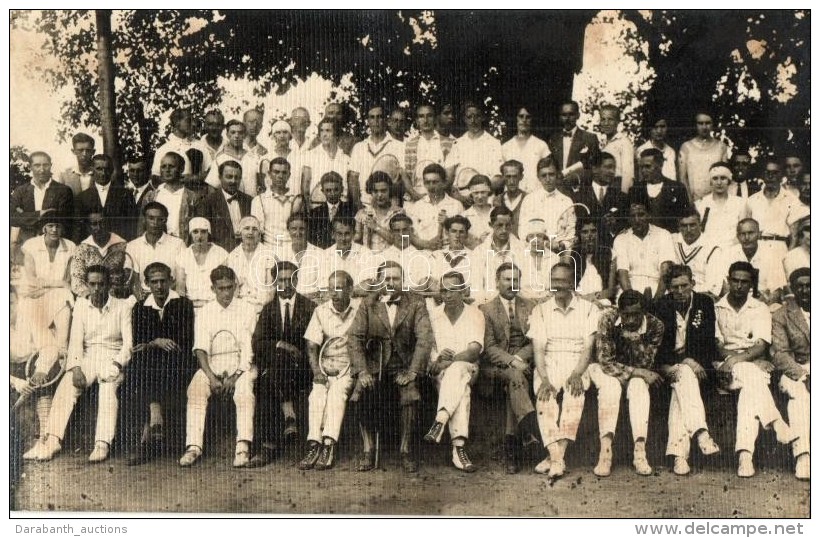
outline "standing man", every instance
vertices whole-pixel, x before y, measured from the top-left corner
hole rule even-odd
[[[206,218],[211,223],[212,241],[230,253],[238,244],[237,236],[241,219],[250,215],[251,209],[252,197],[239,189],[243,174],[243,167],[236,161],[228,160],[218,165],[219,181],[219,189],[205,197],[194,210],[195,216]]]
[[[676,232],[678,219],[690,209],[690,200],[685,186],[662,175],[663,154],[658,149],[648,149],[641,153],[639,163],[642,182],[630,189],[630,199],[632,196],[631,191],[645,191],[649,202],[648,208],[653,224],[672,233]]]
[[[126,187],[132,192],[135,204],[137,209],[139,215],[147,201],[148,194],[153,191],[155,187],[151,179],[148,167],[147,161],[144,157],[134,156],[129,158],[126,167],[126,177],[127,175]],[[137,233],[143,233],[144,230],[137,229]]]
[[[565,475],[565,455],[569,442],[575,440],[585,401],[585,393],[590,384],[587,368],[593,352],[599,317],[598,307],[574,293],[575,267],[560,261],[551,268],[550,280],[554,295],[545,302],[535,307],[530,318],[530,329],[526,336],[532,340],[535,369],[533,377],[533,388],[537,398],[535,406],[542,440],[550,455],[536,466],[535,471],[555,479]],[[558,396],[562,392],[562,399],[559,407]]]
[[[629,417],[634,445],[633,452],[633,465],[638,475],[647,476],[652,473],[646,454],[646,445],[650,407],[650,387],[658,386],[663,379],[655,370],[656,355],[664,333],[664,325],[659,319],[646,312],[644,295],[634,290],[627,290],[622,293],[618,300],[618,308],[607,311],[601,316],[596,341],[597,363],[591,367],[589,374],[599,391],[599,417],[608,417],[599,424],[601,439],[601,451],[598,463],[593,471],[596,476],[609,476],[611,469],[612,457],[611,446],[614,438],[622,391],[625,387],[629,406]],[[612,397],[603,397],[606,392]]]
[[[490,219],[491,234],[483,241],[473,249],[470,255],[471,273],[470,281],[473,289],[473,294],[478,304],[483,304],[495,295],[494,283],[497,268],[502,264],[508,262],[522,264],[527,245],[511,234],[512,222],[512,214],[506,207],[496,207],[491,210]]]
[[[737,406],[737,422],[735,451],[738,455],[738,476],[744,478],[754,476],[753,454],[760,426],[774,431],[779,443],[788,444],[795,441],[795,434],[782,418],[769,389],[770,375],[775,366],[765,360],[772,334],[772,320],[768,306],[753,298],[750,293],[755,277],[755,270],[748,262],[740,261],[732,264],[728,270],[729,292],[716,305],[716,334],[719,357],[715,365],[720,386],[731,391],[739,391]]]
[[[150,193],[146,195],[147,201],[155,201],[165,206],[169,213],[168,220],[166,224],[166,233],[188,242],[188,224],[194,213],[196,207],[204,197],[197,192],[186,187],[182,181],[182,172],[185,160],[178,154],[174,152],[169,152],[161,159],[160,168],[162,183]],[[206,186],[206,190],[213,191],[210,186]],[[144,222],[140,227],[144,229]]]
[[[207,113],[204,118],[204,127],[205,133],[200,140],[200,147],[204,150],[203,154],[204,160],[202,164],[202,171],[208,171],[217,154],[224,144],[224,139],[223,132],[225,128],[225,122],[223,113],[217,109],[213,109]]]
[[[802,267],[792,272],[789,278],[790,286],[795,299],[786,301],[783,307],[774,313],[772,320],[772,340],[771,357],[776,370],[782,373],[779,385],[780,390],[788,396],[789,400],[787,407],[789,422],[793,431],[797,438],[792,447],[795,458],[795,476],[801,480],[810,480],[810,394],[809,390],[810,376],[810,317],[811,303],[810,286],[811,274],[809,268]]]
[[[783,189],[796,198],[799,198],[800,192],[800,187],[803,175],[804,167],[802,158],[796,152],[792,151],[784,154],[783,165],[785,173],[782,184]]]
[[[45,431],[36,450],[35,459],[42,461],[50,460],[60,451],[66,428],[78,398],[92,383],[99,382],[99,401],[97,414],[94,449],[87,460],[92,463],[102,462],[109,457],[110,447],[115,435],[118,410],[117,390],[123,379],[122,371],[131,358],[132,336],[131,310],[129,301],[109,296],[110,278],[108,270],[104,266],[96,265],[87,268],[85,279],[90,290],[88,298],[78,298],[74,307],[66,366],[66,373],[60,382],[55,394]]]
[[[270,162],[268,174],[269,184],[264,192],[254,197],[252,201],[250,214],[258,219],[262,226],[262,237],[265,245],[274,248],[285,242],[289,242],[286,224],[290,215],[302,211],[303,203],[301,196],[289,192],[288,185],[291,174],[291,163],[283,157],[275,157]]]
[[[423,179],[417,168],[419,164],[428,161],[443,166],[446,158],[453,146],[453,139],[439,134],[435,129],[436,125],[436,115],[435,108],[429,104],[422,104],[416,107],[416,128],[420,131],[418,135],[405,141],[404,163],[405,167],[405,192],[410,201],[416,201],[424,196],[427,192],[423,184]]]
[[[307,109],[301,107],[293,109],[289,122],[292,130],[291,133],[292,137],[290,143],[291,149],[300,153],[304,153],[310,144],[306,136],[306,132],[311,123],[310,115]],[[296,171],[301,175],[301,170]]]
[[[351,180],[351,161],[349,155],[350,147],[346,153],[340,144],[341,128],[339,123],[334,119],[325,117],[318,124],[318,144],[304,154],[301,178],[301,192],[307,203],[309,202],[311,207],[319,206],[326,201],[321,189],[323,185],[322,181],[327,173],[334,172],[342,178],[342,189],[341,198],[346,201],[356,201],[351,198],[351,194],[356,188]]]
[[[113,232],[127,240],[134,239],[138,215],[133,196],[126,188],[116,185],[112,185],[113,165],[110,156],[100,154],[93,157],[92,166],[94,177],[94,184],[74,198],[74,216],[76,222],[85,222],[91,212],[101,208],[105,217],[109,220]],[[89,233],[81,226],[77,226],[75,230],[75,242],[80,243]]]
[[[401,428],[400,451],[404,472],[415,473],[418,469],[418,454],[412,448],[418,416],[419,391],[418,380],[426,371],[434,339],[425,303],[419,296],[403,291],[403,269],[398,263],[387,261],[378,268],[377,279],[383,286],[378,299],[362,304],[348,332],[348,349],[351,360],[351,375],[358,377],[353,399],[358,402],[360,432],[362,436],[363,452],[358,471],[371,471],[375,466],[373,431],[380,425],[385,398],[397,392],[401,411]]]
[[[674,474],[685,475],[691,471],[688,463],[692,438],[696,441],[702,453],[707,456],[719,453],[719,448],[709,433],[701,390],[701,384],[709,386],[713,382],[714,372],[713,364],[718,358],[715,336],[715,312],[712,298],[694,291],[695,282],[691,269],[685,265],[675,264],[665,276],[670,293],[657,301],[652,312],[663,322],[664,331],[656,362],[672,389],[668,421],[668,438],[666,454],[674,457]]]
[[[381,157],[385,155],[394,155],[401,164],[405,161],[403,143],[385,130],[385,109],[381,105],[372,107],[368,110],[366,120],[370,135],[364,140],[354,146],[351,153],[350,185],[358,189],[350,199],[360,202],[361,205],[370,206],[372,202],[372,195],[367,191],[366,184],[371,175],[374,163]],[[391,178],[391,188],[393,179],[401,182],[401,178]]]
[[[142,211],[145,223],[145,233],[128,243],[126,247],[126,252],[132,259],[134,263],[133,271],[139,275],[143,275],[143,270],[154,262],[162,262],[176,272],[178,258],[185,247],[184,241],[165,232],[169,212],[166,207],[157,202],[149,202]],[[139,284],[135,285],[135,291],[139,297],[145,297],[150,291],[146,282],[140,277]]]
[[[504,182],[504,190],[503,194],[495,197],[494,204],[498,206],[502,205],[511,211],[513,216],[512,223],[512,233],[519,237],[520,218],[520,214],[522,203],[525,198],[526,194],[520,187],[523,178],[524,170],[524,165],[520,162],[516,160],[507,160],[500,168],[501,175]],[[540,186],[537,182],[537,176],[534,169],[532,175],[536,184]]]
[[[323,249],[328,248],[334,242],[332,223],[335,218],[354,218],[356,214],[356,208],[351,202],[342,201],[343,185],[344,181],[338,173],[331,171],[323,175],[321,179],[321,190],[325,202],[309,209],[308,216],[309,230],[309,239],[311,243]]]
[[[559,111],[559,122],[562,127],[561,131],[550,136],[547,142],[557,169],[562,171],[579,162],[586,168],[597,159],[597,155],[600,151],[599,141],[595,134],[577,127],[577,122],[580,116],[578,103],[574,101],[567,101],[561,104]]]
[[[215,155],[205,180],[207,184],[216,189],[220,187],[222,175],[222,165],[229,162],[234,162],[239,165],[240,177],[238,189],[251,198],[258,194],[263,185],[258,174],[260,157],[255,153],[245,148],[244,143],[247,130],[245,124],[235,119],[229,121],[226,126],[227,141]]]
[[[528,442],[534,439],[541,442],[536,413],[529,392],[529,378],[532,374],[533,350],[531,341],[528,337],[530,315],[536,304],[519,296],[521,285],[521,271],[514,263],[503,263],[496,271],[496,286],[499,294],[491,301],[480,306],[485,318],[484,349],[484,361],[480,367],[481,375],[501,381],[506,392],[506,414],[504,451],[507,474],[514,474],[520,471],[522,441]]]
[[[487,132],[484,127],[485,113],[479,105],[467,102],[463,108],[464,120],[467,131],[455,141],[452,151],[448,154],[446,163],[448,183],[453,189],[454,195],[459,190],[463,190],[462,195],[468,201],[466,189],[469,177],[461,184],[455,184],[460,169],[471,168],[481,174],[491,178],[493,189],[497,192],[501,191],[502,183],[498,169],[503,162],[500,141]]]
[[[621,188],[623,192],[628,192],[634,182],[635,170],[635,158],[634,147],[625,132],[617,130],[621,120],[621,111],[616,105],[606,104],[599,108],[600,119],[599,130],[603,137],[601,141],[601,150],[614,156],[616,163],[616,176],[621,177]],[[663,152],[661,154],[661,165],[665,164]]]
[[[723,142],[713,137],[713,118],[711,114],[701,110],[695,115],[696,129],[696,136],[682,144],[680,148],[678,164],[678,180],[685,186],[693,202],[698,200],[710,192],[709,177],[709,168],[713,163],[726,161],[728,156],[728,148]]]
[[[752,160],[748,150],[745,147],[733,148],[733,150],[730,162],[733,180],[730,185],[729,191],[737,196],[747,201],[748,197],[760,191],[762,181],[751,177],[752,165]]]
[[[72,194],[76,196],[90,187],[93,183],[92,158],[95,154],[95,142],[93,138],[86,133],[78,132],[72,138],[72,152],[76,159],[76,165],[69,168],[61,173],[57,181],[68,187],[72,190]]]
[[[786,256],[792,235],[792,230],[800,216],[798,209],[800,205],[800,200],[782,188],[782,173],[780,163],[773,157],[764,160],[764,189],[750,196],[747,202],[749,216],[759,223],[760,231],[760,240],[770,244],[775,256],[781,259]]]
[[[171,267],[159,262],[153,262],[143,270],[151,293],[145,300],[137,303],[132,310],[132,328],[134,343],[132,359],[125,371],[125,378],[121,387],[123,427],[126,450],[130,453],[128,465],[140,465],[160,455],[165,436],[163,404],[178,398],[189,383],[196,369],[189,350],[193,349],[194,327],[194,307],[191,301],[172,290],[174,282]]]
[[[354,381],[349,371],[330,372],[326,370],[327,376],[320,367],[320,348],[331,339],[345,337],[358,310],[361,300],[351,298],[353,280],[350,275],[343,271],[337,271],[329,276],[329,288],[332,292],[331,299],[316,307],[304,335],[307,345],[307,351],[313,378],[313,385],[308,401],[308,441],[307,452],[298,467],[303,470],[314,468],[318,470],[331,469],[335,464],[338,441],[346,406]],[[343,361],[350,358],[347,354],[347,339],[338,340],[336,347],[326,350],[326,359],[337,358]]]
[[[464,304],[464,298],[469,292],[469,287],[461,273],[452,271],[442,276],[439,291],[442,304],[430,310],[430,320],[434,337],[434,344],[428,372],[434,377],[439,393],[435,421],[423,440],[439,444],[445,428],[449,426],[452,448],[452,462],[456,468],[468,473],[478,470],[471,461],[465,446],[468,438],[472,385],[478,377],[478,364],[484,338],[484,317],[476,306]]]
[[[403,108],[395,108],[390,114],[387,120],[387,129],[390,135],[396,140],[400,142],[403,142],[406,136],[408,124],[408,114]]]
[[[662,169],[663,176],[677,181],[678,176],[676,170],[677,160],[675,150],[667,143],[668,123],[667,119],[661,114],[657,114],[648,118],[644,126],[648,128],[648,136],[646,142],[637,148],[635,154],[635,159],[639,158],[641,153],[645,150],[654,148],[662,152],[664,159]]]
[[[259,143],[257,139],[262,129],[264,120],[264,116],[263,112],[255,108],[246,111],[243,115],[243,120],[246,130],[245,140],[244,142],[248,150],[260,158],[268,154],[268,148]]]
[[[64,222],[64,236],[71,237],[71,217],[73,213],[73,195],[71,189],[62,184],[52,180],[51,157],[44,152],[33,152],[29,157],[32,179],[29,183],[21,185],[14,190],[10,199],[10,242],[11,246],[10,259],[13,263],[22,264],[22,254],[19,249],[27,240],[38,235],[41,229],[40,225],[41,217],[53,212]]]
[[[166,142],[159,147],[155,153],[151,175],[158,179],[161,175],[160,164],[163,157],[169,152],[174,152],[182,156],[184,163],[182,174],[189,177],[193,172],[187,151],[190,149],[200,150],[199,142],[191,139],[193,132],[193,118],[190,109],[178,108],[173,111],[170,116],[171,131]]]

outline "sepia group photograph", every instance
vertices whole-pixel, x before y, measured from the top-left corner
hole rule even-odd
[[[59,527],[45,518],[323,517],[528,518],[635,520],[754,519],[758,534],[795,534],[774,523],[810,519],[810,327],[811,9],[392,9],[115,9],[9,10],[9,516],[17,533],[135,534],[134,527]],[[705,534],[680,522],[673,528],[625,527],[614,534]],[[706,534],[733,534],[732,527],[706,526]]]

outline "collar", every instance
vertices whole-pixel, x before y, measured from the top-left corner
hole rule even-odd
[[[734,307],[728,302],[728,294],[724,296],[714,304],[716,308],[723,308],[732,310],[739,313],[749,308],[754,308],[759,301],[753,297],[752,297],[750,293],[746,301],[740,309],[740,310],[735,311]],[[765,306],[762,302],[761,305]]]
[[[293,296],[288,299],[277,295],[278,300],[280,304],[287,304],[294,305],[296,296],[296,294],[293,295]]]
[[[109,190],[111,186],[111,181],[105,185],[101,185],[94,181],[94,185],[98,191],[102,191],[104,192]]]
[[[261,195],[262,197],[267,198],[274,198],[280,201],[286,201],[291,197],[288,193],[287,189],[282,193],[275,193],[268,187]]]
[[[88,299],[88,302],[91,308],[95,310],[98,310],[102,312],[109,312],[112,306],[112,301],[113,297],[109,294],[105,303],[102,308],[98,308],[92,303],[90,299]]]
[[[567,131],[562,128],[561,134],[564,135],[570,135],[566,137],[574,137],[574,135],[578,129],[577,125],[574,127],[569,131]]]
[[[67,239],[61,237],[58,244],[57,249],[59,251],[68,251]],[[45,235],[36,236],[42,238],[37,244],[38,249],[43,251],[47,250],[45,242]]]
[[[233,153],[235,149],[227,143],[223,143],[222,147],[217,151],[216,157],[222,155],[226,155],[234,159],[238,159],[241,161],[248,152],[248,150],[243,146],[240,151],[238,155]]]
[[[327,301],[328,308],[332,313],[339,317],[343,319],[347,317],[352,310],[358,306],[359,300],[355,298],[351,298],[349,303],[347,307],[344,311],[340,312],[336,310],[332,300]]]
[[[647,329],[647,314],[645,313],[640,327],[636,332],[637,334],[642,335],[646,333]],[[622,317],[618,316],[615,323],[616,328],[621,326],[621,318]]]
[[[177,144],[189,144],[191,140],[183,138],[177,135],[172,131],[173,132],[169,133],[168,140],[169,142],[173,142]]]
[[[164,231],[162,234],[157,240],[156,244],[162,244],[166,239],[166,238],[170,236],[166,233]],[[147,240],[145,234],[141,234],[140,238],[145,244],[150,245]]]
[[[90,235],[81,242],[81,244],[89,245],[99,250],[104,251],[108,249],[113,245],[121,243],[125,243],[124,239],[111,231],[108,242],[104,245],[100,246],[94,241],[92,236]]]
[[[171,300],[180,298],[177,292],[171,289],[163,307],[159,307],[156,303],[156,301],[153,294],[149,294],[149,295],[145,300],[143,304],[146,306],[158,311],[162,311],[168,304]]]
[[[328,208],[334,208],[338,210],[341,203],[342,202],[337,202],[336,204],[332,204],[328,202],[325,202]]]
[[[504,200],[511,203],[519,199],[520,198],[524,195],[523,191],[519,190],[518,195],[518,196],[514,199],[510,197],[508,192],[504,192],[503,198]]]
[[[237,198],[239,194],[238,190],[237,193],[232,195],[228,193],[224,189],[220,189],[226,201],[230,200],[231,199]]]
[[[571,300],[565,309],[559,306],[555,298],[555,297],[550,298],[550,302],[552,306],[552,311],[558,311],[564,313],[576,309],[577,297],[573,292]]]
[[[372,135],[366,139],[366,143],[367,147],[371,154],[377,155],[389,144],[396,141],[389,132],[386,132],[384,137],[381,142],[377,143],[373,141]]]
[[[34,179],[30,180],[30,184],[36,189],[45,191],[46,190],[51,186],[53,182],[53,178],[50,178],[45,184],[43,188],[42,189],[38,186],[34,180]]]

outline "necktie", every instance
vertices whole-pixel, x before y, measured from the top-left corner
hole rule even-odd
[[[290,337],[291,333],[291,318],[290,303],[286,301],[285,306],[285,310],[283,324],[283,334],[285,338]]]
[[[515,314],[514,309],[513,300],[509,300],[507,304],[508,304],[508,315],[511,323],[515,322]]]
[[[329,206],[329,220],[331,220],[331,222],[336,215],[337,211],[337,207],[335,206]]]
[[[737,186],[736,195],[739,197],[743,196],[742,195],[742,184],[741,182],[737,182]]]
[[[238,200],[236,196],[229,196],[226,200],[228,207],[231,220],[234,232],[238,232],[239,222],[241,219],[241,214],[238,203]]]

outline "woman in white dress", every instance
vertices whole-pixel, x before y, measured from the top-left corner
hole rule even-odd
[[[610,305],[614,299],[616,283],[615,276],[617,272],[610,248],[606,247],[600,239],[600,228],[594,219],[587,217],[577,219],[576,226],[576,236],[579,242],[572,254],[576,269],[576,288],[578,293],[585,298],[601,305]]]
[[[201,217],[195,217],[189,221],[189,232],[191,236],[191,245],[181,253],[178,268],[177,293],[190,299],[193,303],[195,308],[200,308],[215,297],[211,287],[210,274],[213,269],[226,263],[228,255],[226,250],[210,241],[211,228],[208,220]]]

